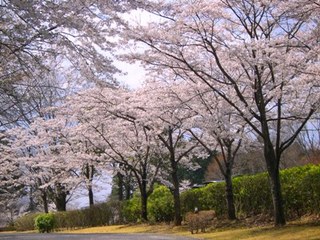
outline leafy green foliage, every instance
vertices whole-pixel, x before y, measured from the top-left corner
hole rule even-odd
[[[188,212],[193,212],[196,207],[199,210],[207,210],[214,209],[218,216],[224,215],[226,213],[225,188],[225,184],[221,182],[217,183],[211,183],[204,187],[196,189],[192,189],[184,192],[181,194],[182,206],[182,210],[184,214]]]
[[[235,203],[237,213],[241,216],[241,215],[248,216],[255,215],[261,213],[268,213],[272,211],[272,200],[270,192],[270,187],[269,185],[267,173],[261,173],[256,175],[248,176],[244,176],[233,179],[233,183]]]
[[[125,222],[138,222],[142,219],[140,219],[141,215],[140,213],[141,209],[141,203],[140,196],[136,194],[134,194],[134,195],[130,200],[124,201],[124,203],[122,207],[122,211],[123,217]]]
[[[157,222],[169,222],[173,220],[174,216],[174,202],[173,197],[170,191],[167,187],[163,186],[157,186],[151,195],[149,196],[148,201],[148,211],[149,217],[148,215],[149,220]]]
[[[305,166],[292,168],[283,170],[280,172],[283,196],[285,204],[286,214],[291,219],[299,217],[305,214],[320,212],[320,166],[316,165],[307,165]],[[269,181],[267,173],[261,173],[254,175],[237,177],[233,179],[234,200],[238,216],[253,216],[259,214],[272,214],[272,201]],[[212,209],[216,212],[218,217],[226,214],[225,187],[225,183],[212,183],[202,188],[189,190],[183,193],[181,197],[182,203],[182,209],[184,214],[191,211],[196,207],[200,210]]]
[[[52,213],[44,213],[46,214],[41,214],[36,217],[35,220],[35,226],[37,230],[41,233],[47,233],[51,232],[54,228],[55,220],[54,214]]]

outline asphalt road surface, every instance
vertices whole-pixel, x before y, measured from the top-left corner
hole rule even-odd
[[[195,240],[195,238],[191,238],[171,235],[143,234],[61,234],[57,233],[43,234],[37,234],[33,233],[27,234],[28,233],[23,234],[17,233],[0,233],[0,239],[3,240],[67,240],[71,239],[72,240]]]

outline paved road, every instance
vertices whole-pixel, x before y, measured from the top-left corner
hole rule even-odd
[[[15,233],[9,234],[4,234],[0,233],[0,239],[3,240],[70,240],[126,240],[195,240],[195,238],[182,237],[178,236],[170,235],[162,235],[140,234],[61,234],[57,233],[43,234],[34,234],[36,233],[24,234]]]

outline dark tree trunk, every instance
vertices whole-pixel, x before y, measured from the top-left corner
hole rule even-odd
[[[44,212],[46,213],[50,212],[48,210],[48,201],[47,194],[44,190],[41,195],[42,200],[43,202]]]
[[[58,195],[55,198],[55,203],[57,211],[66,211],[66,194],[62,193]]]
[[[179,185],[179,181],[177,171],[177,164],[175,161],[174,164],[172,162],[173,169],[172,173],[172,177],[173,189],[172,189],[174,200],[174,210],[175,208],[174,224],[176,226],[180,226],[182,221],[181,210],[180,196]]]
[[[232,172],[235,159],[235,157],[241,145],[241,140],[236,143],[235,145],[234,140],[233,138],[229,139],[227,138],[223,139],[217,138],[221,148],[222,158],[223,156],[223,161],[221,161],[217,156],[218,155],[214,155],[216,161],[219,167],[220,171],[223,175],[225,180],[226,188],[226,199],[227,203],[228,219],[233,220],[237,219],[236,218],[236,212],[234,202],[233,186],[232,179]],[[225,164],[223,166],[222,162]],[[234,150],[233,146],[235,146]]]
[[[282,196],[280,179],[279,166],[279,159],[277,159],[271,143],[265,143],[264,152],[265,159],[267,164],[268,173],[270,181],[272,198],[273,202],[274,216],[274,220],[275,226],[284,226],[286,223],[284,211],[283,200]]]
[[[231,171],[226,170],[227,173],[225,177],[226,187],[226,195],[227,203],[228,215],[228,219],[233,220],[237,219],[236,218],[236,214],[234,202],[233,188],[232,179],[232,175]]]
[[[141,190],[141,215],[142,221],[148,221],[147,210],[147,201],[148,197],[146,189],[143,187],[144,189]]]
[[[130,199],[132,195],[132,188],[130,182],[128,181],[125,186],[125,198],[126,200],[130,200]]]
[[[90,207],[94,205],[94,197],[92,185],[93,178],[95,173],[95,169],[93,165],[89,165],[89,163],[86,163],[83,169],[83,172],[89,183],[87,187],[88,191],[89,205]]]
[[[36,210],[36,206],[34,201],[33,192],[33,187],[30,188],[29,197],[29,204],[28,211],[31,211],[32,212]]]
[[[124,197],[123,192],[124,185],[123,176],[120,172],[117,173],[118,183],[118,199],[119,201],[123,201]]]
[[[141,175],[141,180],[139,184],[140,191],[141,195],[141,215],[142,221],[148,221],[147,204],[148,197],[147,186],[147,176],[146,169],[144,169],[142,174]]]
[[[94,205],[94,198],[93,191],[91,183],[88,187],[88,193],[89,201],[89,205],[90,207]]]
[[[89,205],[90,207],[94,205],[94,197],[92,185],[93,178],[95,173],[95,169],[93,165],[88,165],[88,169],[89,183],[88,189]]]
[[[64,187],[59,184],[57,185],[56,186],[56,191],[54,195],[54,200],[56,207],[57,211],[66,211],[67,198],[67,194],[64,188]]]

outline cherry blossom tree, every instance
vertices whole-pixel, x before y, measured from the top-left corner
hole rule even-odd
[[[0,74],[0,122],[1,126],[13,123],[30,114],[35,106],[31,105],[27,96],[39,93],[38,89],[45,89],[49,87],[43,79],[54,71],[58,73],[59,79],[63,79],[65,85],[71,85],[71,80],[79,85],[84,82],[95,82],[101,84],[115,84],[113,74],[119,71],[112,65],[111,50],[114,45],[110,36],[114,36],[118,30],[117,23],[121,20],[116,16],[134,6],[128,1],[110,1],[106,3],[102,1],[82,1],[78,2],[60,1],[14,1],[6,0],[0,2],[0,16],[2,25],[0,31],[0,59],[1,63]]]
[[[180,187],[181,179],[179,179],[178,172],[180,165],[192,169],[196,169],[198,166],[191,161],[193,156],[200,156],[199,152],[200,150],[198,141],[194,141],[193,137],[188,130],[186,123],[189,118],[194,114],[190,109],[181,103],[179,98],[177,98],[177,92],[182,93],[179,85],[174,86],[174,85],[160,83],[157,81],[149,81],[138,92],[141,99],[145,99],[145,103],[141,107],[146,113],[144,116],[144,122],[154,131],[155,135],[163,148],[161,157],[163,162],[165,163],[165,167],[162,170],[160,182],[161,181],[169,187],[174,197],[174,208],[175,210],[174,225],[181,225],[182,218],[181,214],[180,197]]]
[[[19,206],[22,202],[17,199],[21,199],[25,194],[25,184],[17,182],[17,179],[22,178],[23,172],[16,163],[15,159],[12,156],[12,151],[10,147],[10,137],[5,131],[1,131],[0,134],[0,180],[0,214],[1,224],[8,224],[9,221],[13,221],[15,216],[20,212]]]
[[[162,1],[150,1],[147,5],[146,10],[159,16],[152,22],[138,26],[134,25],[124,33],[128,39],[134,39],[145,46],[146,51],[132,54],[127,58],[139,60],[147,64],[148,68],[159,73],[169,69],[182,79],[207,86],[217,95],[226,102],[229,107],[239,115],[242,119],[263,142],[265,161],[270,179],[271,191],[273,201],[275,226],[280,226],[286,223],[285,219],[279,174],[279,165],[282,153],[294,142],[297,136],[313,114],[319,109],[319,21],[320,11],[319,4],[315,1],[263,1],[217,0],[211,1],[203,0],[166,2]],[[299,121],[299,125],[293,133],[289,134],[288,126]]]
[[[1,63],[0,72],[0,128],[6,129],[17,125],[27,127],[32,123],[34,118],[42,115],[42,111],[46,107],[58,104],[57,95],[63,96],[67,94],[66,88],[76,91],[85,84],[91,83],[102,84],[115,84],[113,74],[119,71],[112,64],[111,50],[114,45],[110,36],[114,36],[118,30],[116,23],[121,20],[116,16],[134,6],[128,1],[110,1],[106,3],[102,1],[83,1],[79,2],[57,1],[14,1],[6,0],[0,2],[0,17],[1,21],[0,34],[0,59]]]
[[[75,118],[79,123],[77,126],[77,132],[82,134],[94,147],[100,151],[102,159],[107,163],[115,167],[116,172],[125,173],[125,171],[130,170],[134,176],[138,186],[141,196],[141,218],[146,221],[147,219],[147,202],[148,196],[152,193],[154,184],[160,168],[161,162],[157,161],[158,149],[157,143],[154,140],[154,136],[146,124],[138,119],[138,108],[134,108],[134,94],[124,89],[100,88],[102,89],[91,89],[79,94],[70,100],[69,104],[72,106]]]
[[[179,90],[182,91],[187,98],[183,98],[177,94],[181,103],[187,106],[194,114],[194,116],[188,120],[190,126],[189,131],[204,149],[210,157],[214,159],[217,164],[220,171],[225,180],[226,186],[226,196],[228,211],[228,219],[236,219],[236,214],[234,202],[232,179],[234,163],[238,152],[243,142],[246,138],[245,134],[246,124],[233,110],[228,107],[226,103],[219,98],[207,87],[203,85],[199,86],[182,82]]]
[[[52,199],[58,211],[65,211],[68,196],[78,183],[79,181],[75,174],[77,166],[72,158],[68,158],[70,150],[65,130],[66,126],[66,120],[51,118],[52,114],[46,114],[47,118],[38,118],[27,128],[16,128],[9,131],[11,135],[12,143],[11,142],[12,155],[16,160],[16,165],[23,170],[23,175],[16,181],[24,184],[34,191],[38,192],[44,206],[44,211],[48,212],[49,199]]]

